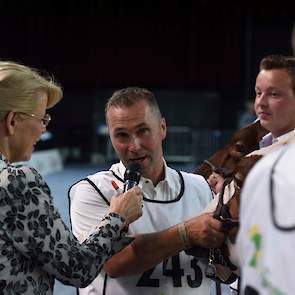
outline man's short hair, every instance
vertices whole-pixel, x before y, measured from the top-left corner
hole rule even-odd
[[[260,65],[260,70],[271,70],[278,69],[285,70],[289,75],[291,79],[293,92],[295,95],[295,57],[291,56],[273,55],[269,55],[261,60]]]
[[[114,92],[107,102],[105,108],[105,113],[107,116],[107,111],[112,107],[127,107],[132,106],[137,103],[143,100],[146,101],[155,114],[161,118],[162,116],[159,106],[154,94],[150,91],[144,88],[134,87],[126,87],[128,88],[121,89]]]

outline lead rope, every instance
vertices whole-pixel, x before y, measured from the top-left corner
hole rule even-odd
[[[216,277],[216,271],[217,273],[216,267],[213,262],[214,262],[215,257],[214,254],[214,250],[212,247],[209,251],[209,259],[208,263],[206,267],[205,273],[208,278],[213,279]],[[215,281],[216,295],[221,295],[221,285],[219,282]]]
[[[206,267],[205,272],[206,277],[207,277],[214,280],[215,279],[217,274],[217,270],[215,265],[214,263],[215,257],[214,252],[214,248],[210,248],[209,252],[208,263]],[[225,187],[232,181],[232,177],[227,177],[229,178],[226,178],[223,184],[222,189],[219,195],[219,197],[218,204],[213,216],[217,219],[220,220],[221,218],[221,214],[222,208],[224,204],[223,200]],[[221,283],[216,281],[215,280],[216,295],[221,295]]]

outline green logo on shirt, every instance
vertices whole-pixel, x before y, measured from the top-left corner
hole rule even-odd
[[[258,229],[257,225],[252,225],[249,232],[250,238],[254,245],[254,252],[251,259],[250,258],[249,265],[252,267],[256,268],[258,260],[261,255],[261,236],[259,232],[258,233]]]

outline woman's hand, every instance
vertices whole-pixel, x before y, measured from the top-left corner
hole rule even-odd
[[[126,225],[130,224],[141,216],[142,216],[142,197],[141,190],[137,185],[126,192],[112,197],[110,207],[110,212],[113,212],[118,214],[125,219]]]

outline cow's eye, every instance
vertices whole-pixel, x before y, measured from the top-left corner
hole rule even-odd
[[[245,148],[243,144],[237,143],[235,145],[236,151],[241,152],[241,153],[244,152]]]

